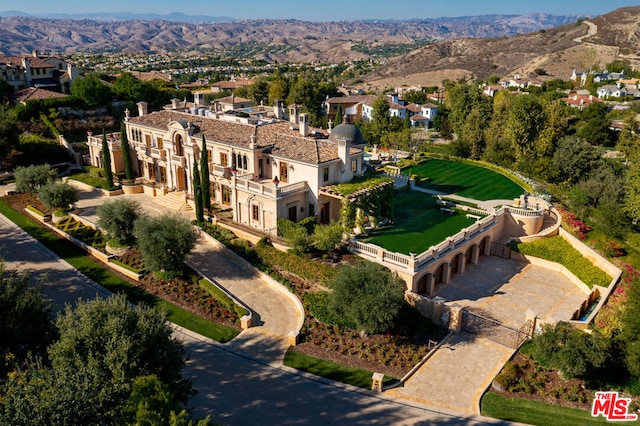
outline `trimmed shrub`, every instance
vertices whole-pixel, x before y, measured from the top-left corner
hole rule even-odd
[[[55,183],[49,183],[41,187],[38,192],[38,197],[49,210],[63,209],[67,209],[78,200],[78,192],[76,188],[66,183],[57,182]]]
[[[57,178],[57,174],[56,170],[52,169],[49,164],[43,164],[41,165],[33,165],[26,167],[17,167],[15,170],[14,175],[16,183],[16,191],[20,193],[34,193],[43,186],[53,181]]]
[[[110,234],[109,235],[117,241],[122,244],[132,243],[134,239],[133,228],[134,230],[134,223],[138,218],[142,216],[142,209],[140,205],[137,201],[122,197],[111,202],[107,202],[97,207],[98,225]]]

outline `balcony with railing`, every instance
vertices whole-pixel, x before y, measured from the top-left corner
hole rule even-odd
[[[177,156],[179,155],[172,154],[171,157],[171,161],[172,163],[181,167],[184,168],[186,167],[186,157],[182,156]]]
[[[150,151],[150,156],[157,159],[162,160],[166,160],[166,149],[151,148]]]
[[[279,182],[277,183],[267,179],[257,180],[252,180],[253,174],[248,173],[237,177],[235,184],[236,189],[238,189],[253,193],[276,198],[280,198],[299,191],[306,191],[308,188],[306,181],[297,182],[287,185]]]

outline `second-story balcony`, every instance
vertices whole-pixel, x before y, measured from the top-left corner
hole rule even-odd
[[[273,181],[264,179],[262,180],[256,181],[248,179],[235,179],[235,188],[238,190],[242,190],[253,193],[275,198],[280,198],[293,193],[301,191],[308,191],[308,184],[304,181],[289,184],[275,183]]]
[[[186,166],[186,159],[184,156],[172,155],[171,156],[171,162],[174,164],[178,165],[183,168],[187,167]]]
[[[162,160],[166,160],[166,149],[151,148],[150,151],[150,156],[157,159]]]

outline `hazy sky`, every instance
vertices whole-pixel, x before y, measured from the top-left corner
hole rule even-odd
[[[227,16],[240,19],[273,18],[291,18],[316,21],[332,20],[429,18],[491,14],[523,14],[537,12],[556,14],[580,14],[597,15],[606,13],[620,7],[638,5],[638,0],[544,0],[530,1],[508,0],[443,0],[429,1],[425,0],[411,1],[371,0],[365,1],[353,0],[349,1],[327,0],[314,1],[302,0],[242,0],[238,1],[222,0],[189,0],[182,2],[174,0],[111,0],[98,2],[89,0],[65,0],[61,1],[39,0],[20,2],[13,0],[0,0],[0,11],[15,10],[33,14],[58,13],[122,12],[167,14],[174,12],[180,12],[191,15]]]

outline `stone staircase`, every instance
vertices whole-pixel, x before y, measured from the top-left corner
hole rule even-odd
[[[164,195],[159,195],[153,198],[154,202],[159,205],[174,211],[189,211],[193,210],[191,206],[187,203],[185,191],[176,191],[174,192],[169,192]]]

